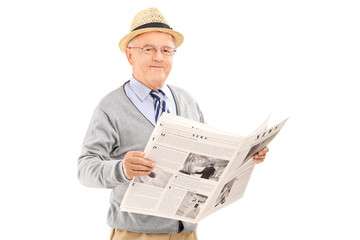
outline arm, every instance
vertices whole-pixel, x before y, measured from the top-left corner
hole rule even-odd
[[[112,152],[120,147],[119,133],[115,127],[111,120],[105,112],[98,108],[94,111],[82,148],[82,153],[78,161],[78,177],[80,182],[84,185],[89,187],[106,188],[112,188],[117,186],[120,184],[129,182],[134,176],[140,176],[147,175],[155,168],[155,163],[149,160],[144,158],[144,153],[139,151],[130,151],[126,153],[123,159],[115,160],[110,157]]]
[[[82,153],[78,160],[78,177],[80,182],[84,185],[89,187],[106,188],[112,188],[118,185],[129,181],[125,176],[122,167],[122,160],[111,160],[110,155],[113,150],[119,143],[118,138],[118,134],[107,114],[97,107],[94,112],[87,131],[82,147]]]

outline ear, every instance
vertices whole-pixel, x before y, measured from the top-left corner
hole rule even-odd
[[[126,56],[128,61],[131,66],[133,65],[133,57],[131,53],[131,50],[128,48],[126,48],[125,51]]]

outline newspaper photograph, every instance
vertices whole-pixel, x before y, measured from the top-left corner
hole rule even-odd
[[[146,158],[156,162],[156,168],[148,175],[133,178],[126,192],[121,205],[121,210],[126,211],[163,217],[195,223],[207,216],[239,199],[243,196],[255,164],[253,161],[249,161],[254,155],[272,141],[283,126],[287,119],[271,128],[266,128],[268,119],[254,132],[249,137],[243,137],[213,128],[201,123],[170,114],[164,113],[159,120],[144,150]]]

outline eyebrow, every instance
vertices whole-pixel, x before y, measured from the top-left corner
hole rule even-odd
[[[150,44],[145,44],[144,47],[147,46],[151,46],[158,47],[156,45]],[[168,47],[176,49],[174,48],[176,47],[172,47],[167,45],[164,45],[160,47]]]

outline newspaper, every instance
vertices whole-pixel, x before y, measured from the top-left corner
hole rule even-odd
[[[243,137],[216,129],[201,123],[174,115],[164,113],[159,120],[145,148],[145,158],[152,160],[157,164],[154,170],[148,175],[133,178],[125,194],[121,204],[121,210],[131,212],[151,215],[196,223],[205,217],[241,198],[244,193],[255,165],[254,161],[249,160],[259,151],[269,144],[285,124],[287,119],[272,127],[267,128],[269,118],[247,137]]]

